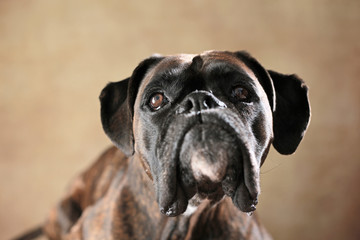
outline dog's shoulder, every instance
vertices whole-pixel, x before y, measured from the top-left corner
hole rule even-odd
[[[64,197],[51,211],[44,225],[43,229],[47,236],[52,239],[61,239],[63,235],[69,232],[71,228],[78,220],[87,207],[95,204],[99,200],[105,196],[113,180],[116,176],[125,175],[129,160],[127,156],[115,147],[110,147],[87,169],[72,181]]]
[[[127,168],[129,160],[127,156],[121,151],[113,146],[104,151],[104,152],[95,162],[91,167],[81,174],[80,178],[83,183],[86,190],[84,194],[84,200],[88,202],[83,205],[90,205],[97,201],[97,200],[105,195],[114,177],[120,174],[124,174]]]
[[[126,171],[128,164],[128,157],[120,150],[113,146],[104,151],[93,164],[80,174],[73,179],[70,184],[64,199],[66,199],[62,201],[70,200],[72,203],[76,203],[81,210],[95,203],[101,198],[105,196],[115,176],[123,175]]]

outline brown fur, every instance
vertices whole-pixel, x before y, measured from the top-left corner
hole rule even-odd
[[[310,110],[307,87],[301,79],[294,75],[286,75],[266,70],[246,52],[220,52],[214,51],[197,55],[179,55],[164,57],[157,56],[146,59],[139,64],[130,78],[114,83],[110,83],[104,88],[100,97],[101,105],[101,117],[104,131],[118,148],[113,147],[109,149],[86,171],[74,180],[68,192],[56,208],[52,210],[43,230],[51,240],[70,239],[110,239],[187,239],[272,239],[258,221],[256,215],[248,216],[245,212],[253,212],[260,192],[259,177],[259,170],[272,144],[280,154],[290,154],[294,152],[304,135],[310,119]],[[218,179],[209,181],[204,177],[209,177],[205,171],[200,170],[199,178],[192,179],[194,168],[191,164],[195,155],[205,149],[213,153],[220,149],[230,153],[216,172],[225,171]],[[146,102],[147,95],[159,90],[150,84],[162,89],[175,98],[164,103],[163,110],[156,113],[148,109]],[[251,104],[235,99],[229,91],[238,85],[238,77],[249,82],[244,85],[253,91],[248,100]],[[233,137],[225,131],[223,139],[210,129],[224,130],[218,126],[223,123],[235,133]],[[208,144],[198,145],[197,135],[205,136]],[[184,157],[182,153],[188,151],[193,155]],[[171,77],[173,81],[167,82],[163,80]],[[196,211],[187,211],[196,206]],[[211,156],[208,165],[212,167]],[[207,197],[197,198],[202,194]],[[219,81],[225,85],[220,87]],[[215,144],[226,142],[220,146]],[[174,75],[181,74],[183,78]],[[181,143],[181,149],[176,145]]]
[[[189,216],[181,215],[177,217],[166,217],[159,212],[154,193],[152,182],[146,174],[138,158],[126,158],[120,150],[113,147],[105,152],[95,163],[92,167],[76,178],[66,196],[50,214],[44,228],[46,234],[51,240],[65,239],[158,239],[271,239],[265,230],[259,223],[255,214],[250,217],[237,209],[228,197],[212,207],[206,200],[202,203],[194,214]],[[82,216],[74,216],[74,212],[81,210]]]

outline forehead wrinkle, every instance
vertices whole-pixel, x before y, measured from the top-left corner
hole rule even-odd
[[[265,99],[267,99],[267,96],[260,82],[253,71],[242,61],[236,57],[229,55],[223,55],[222,53],[222,59],[220,62],[230,63],[230,65],[227,64],[227,66],[229,66],[233,67],[237,70],[239,70],[253,80],[253,83],[258,94],[261,99],[263,99],[264,102],[269,102]]]
[[[213,64],[214,61],[218,62],[219,64],[223,63],[227,65],[230,63],[230,65],[240,69],[244,71],[249,77],[255,81],[259,81],[258,80],[256,76],[252,70],[242,61],[238,58],[230,54],[221,52],[207,52],[205,56],[205,61],[204,65],[207,64],[205,65]]]
[[[258,81],[258,80],[254,73],[245,63],[240,60],[238,60],[239,63],[242,69],[246,72],[248,76],[254,80]]]

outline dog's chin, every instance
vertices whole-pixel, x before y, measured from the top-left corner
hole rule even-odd
[[[240,148],[235,144],[237,141],[236,137],[228,132],[221,125],[207,124],[197,124],[185,133],[182,145],[179,153],[180,179],[181,185],[187,198],[193,206],[205,199],[209,200],[212,204],[219,201],[226,195],[233,197],[236,188],[239,184],[240,177],[242,174],[242,160]]]
[[[197,193],[188,201],[190,206],[197,206],[203,202],[204,200],[208,200],[210,204],[215,204],[220,201],[226,196],[221,186],[219,186],[216,188],[211,192],[202,190],[203,189],[198,189]]]

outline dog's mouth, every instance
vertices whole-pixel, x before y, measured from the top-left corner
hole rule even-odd
[[[224,191],[222,189],[222,183],[226,178],[230,169],[240,169],[239,166],[241,162],[241,153],[238,148],[234,147],[234,142],[236,142],[236,138],[230,134],[220,126],[216,124],[204,123],[206,124],[197,124],[187,131],[182,142],[179,154],[179,179],[187,197],[189,199],[196,193],[209,198],[219,198],[213,195],[224,195]],[[230,195],[229,190],[226,194]]]
[[[155,185],[157,189],[158,202],[163,213],[169,216],[175,216],[184,212],[189,202],[193,205],[199,204],[203,199],[207,199],[214,203],[219,201],[225,196],[231,197],[235,206],[244,212],[251,212],[256,209],[257,199],[259,192],[259,181],[258,177],[259,165],[252,148],[251,143],[251,135],[246,131],[246,127],[238,126],[231,126],[235,119],[223,119],[213,115],[204,115],[201,122],[192,122],[183,128],[171,149],[163,149],[162,154],[166,156],[166,151],[172,151],[170,159],[168,159],[164,167],[163,175],[160,174],[159,179],[155,179]],[[247,140],[245,143],[243,139]]]

